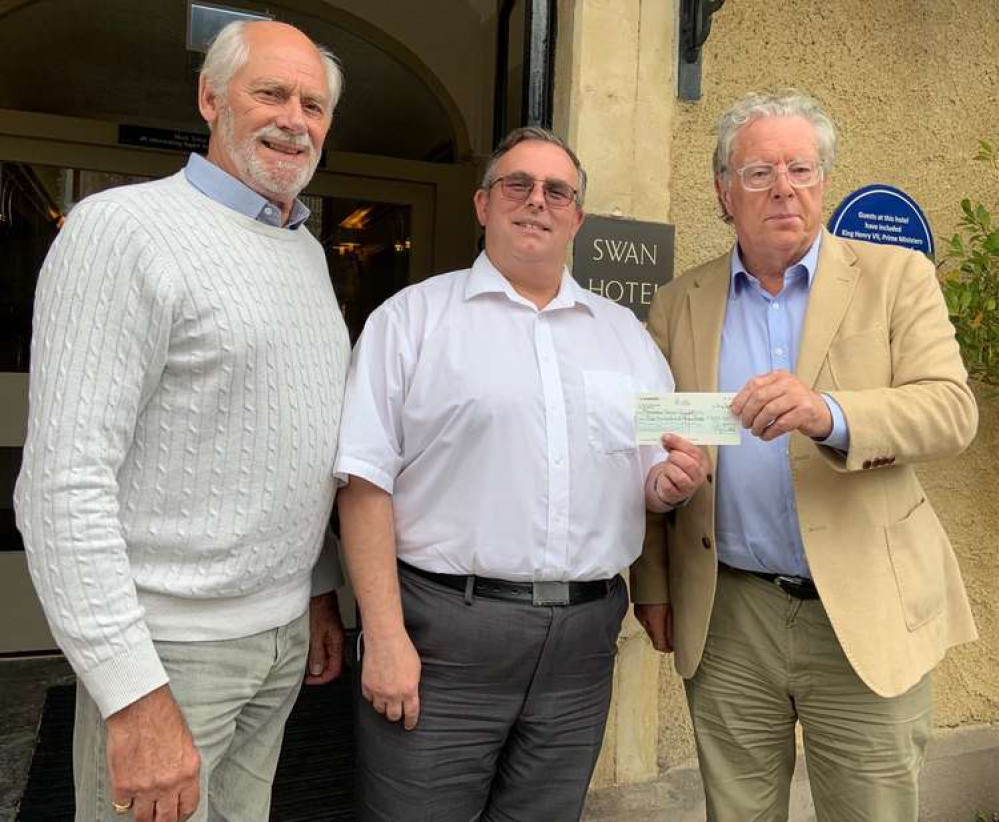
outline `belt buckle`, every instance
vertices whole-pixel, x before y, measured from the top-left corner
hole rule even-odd
[[[534,606],[569,605],[569,583],[554,581],[533,581],[532,586],[532,602]]]
[[[801,584],[801,578],[783,575],[775,575],[774,581],[778,588],[789,595],[800,598]]]

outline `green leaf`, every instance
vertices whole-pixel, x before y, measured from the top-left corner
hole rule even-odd
[[[938,268],[937,275],[961,354],[969,372],[974,378],[999,386],[999,273],[999,203],[992,209],[971,197],[960,200],[960,213],[957,220],[957,231],[948,239],[941,238],[940,246],[946,249]],[[999,158],[996,153],[996,144],[979,139],[976,160],[989,162],[993,173],[999,176]]]

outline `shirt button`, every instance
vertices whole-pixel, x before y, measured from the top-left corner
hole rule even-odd
[[[783,356],[784,352],[783,348],[778,347],[774,350],[774,354],[777,356]]]
[[[780,303],[776,302],[771,302],[771,306],[773,310],[779,310],[780,308]]]

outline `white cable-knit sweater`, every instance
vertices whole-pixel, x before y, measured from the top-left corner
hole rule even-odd
[[[202,641],[245,636],[289,622],[307,609],[311,572],[322,547],[335,491],[332,473],[350,344],[319,244],[304,228],[294,231],[266,226],[210,200],[178,174],[160,181],[114,189],[86,199],[74,209],[50,251],[40,275],[35,305],[28,434],[15,500],[32,576],[56,639],[105,717],[167,681],[152,640]]]

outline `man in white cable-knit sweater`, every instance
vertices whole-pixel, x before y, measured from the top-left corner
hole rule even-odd
[[[340,672],[343,633],[333,592],[341,580],[334,549],[323,550],[335,491],[332,473],[350,345],[320,246],[303,225],[309,211],[295,198],[313,175],[343,82],[336,60],[289,25],[261,22],[232,24],[219,35],[206,58],[199,86],[199,108],[212,130],[207,159],[193,155],[184,171],[166,179],[91,196],[75,208],[45,261],[36,295],[28,435],[15,499],[31,572],[51,627],[79,678],[74,751],[78,822],[132,815],[139,822],[189,819],[266,820],[283,727],[308,666],[307,682],[329,681]]]

